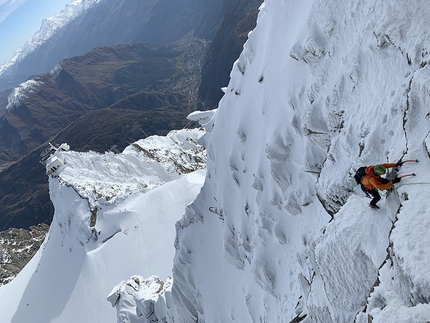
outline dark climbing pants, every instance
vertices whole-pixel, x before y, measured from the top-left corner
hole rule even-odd
[[[381,197],[377,189],[373,189],[373,190],[369,192],[372,196],[373,198],[370,203],[370,205],[371,205],[375,206],[377,203],[381,198]]]

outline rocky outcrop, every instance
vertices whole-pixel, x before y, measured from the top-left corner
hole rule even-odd
[[[41,246],[48,231],[49,226],[45,224],[41,224],[36,226],[31,226],[29,230],[12,228],[6,231],[0,232],[0,287],[12,280],[34,255]]]

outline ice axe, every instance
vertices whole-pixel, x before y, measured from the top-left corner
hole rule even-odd
[[[417,159],[407,159],[409,160],[405,160],[403,161],[399,160],[396,165],[396,171],[398,171],[400,166],[401,166],[405,163],[417,163],[420,161]],[[413,174],[412,176],[414,176]]]
[[[414,173],[409,173],[411,174],[407,174],[400,176],[398,176],[398,178],[402,178],[412,176],[416,176],[416,174]]]
[[[419,162],[419,160],[417,159],[408,159],[410,160],[406,160],[401,163],[412,162]]]

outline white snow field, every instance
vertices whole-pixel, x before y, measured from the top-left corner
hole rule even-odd
[[[146,187],[127,190],[123,187],[123,195],[114,197],[109,190],[118,177],[112,167],[96,180],[90,180],[98,195],[84,185],[86,169],[95,170],[103,158],[85,159],[88,164],[76,168],[69,178],[82,172],[74,185],[100,207],[94,228],[88,202],[77,195],[73,189],[55,179],[50,180],[56,213],[46,245],[16,279],[0,289],[0,315],[7,322],[27,322],[38,315],[36,322],[78,322],[259,323],[421,323],[430,322],[430,234],[430,66],[430,1],[312,0],[267,0],[260,8],[257,24],[232,70],[231,79],[217,110],[200,115],[207,133],[200,141],[206,144],[207,172],[200,194],[201,172],[146,191]],[[369,201],[354,181],[353,175],[359,166],[417,158],[420,163],[406,163],[397,171],[400,175],[414,172],[418,176],[404,178],[391,193],[384,192],[379,211],[369,208]],[[153,209],[154,204],[137,205],[147,202],[177,197],[184,216],[165,215],[169,220],[146,220],[145,209]],[[168,238],[177,249],[171,253],[174,276],[169,278],[167,251],[161,251]],[[156,228],[145,232],[143,221],[150,221]],[[74,167],[66,162],[62,175]],[[172,233],[173,218],[178,219]],[[162,252],[164,264],[157,258]],[[74,152],[64,154],[73,158]]]

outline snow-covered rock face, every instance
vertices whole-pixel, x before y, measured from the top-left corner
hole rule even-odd
[[[93,152],[83,153],[71,151],[58,151],[56,156],[68,166],[58,174],[60,180],[74,187],[81,196],[88,199],[92,208],[97,208],[100,201],[104,204],[113,204],[117,198],[123,199],[124,195],[139,191],[148,191],[178,178],[183,174],[187,174],[205,167],[206,163],[206,155],[204,147],[198,144],[198,140],[204,134],[204,130],[196,129],[173,131],[164,137],[152,136],[133,143],[124,150],[122,154],[115,154],[111,152],[101,154]]]
[[[269,0],[260,8],[257,27],[252,33],[231,73],[231,80],[217,112],[207,151],[208,171],[202,191],[177,224],[174,282],[170,292],[177,306],[166,309],[176,313],[174,322],[426,322],[430,321],[430,295],[427,252],[430,224],[428,199],[429,171],[429,122],[430,76],[428,64],[430,44],[429,24],[430,5],[422,1],[413,1],[404,6],[395,1],[291,1]],[[396,191],[383,198],[378,211],[368,208],[369,201],[355,184],[352,174],[360,166],[402,159],[418,158],[420,163],[401,166],[400,173],[416,172],[419,179],[403,179]]]

